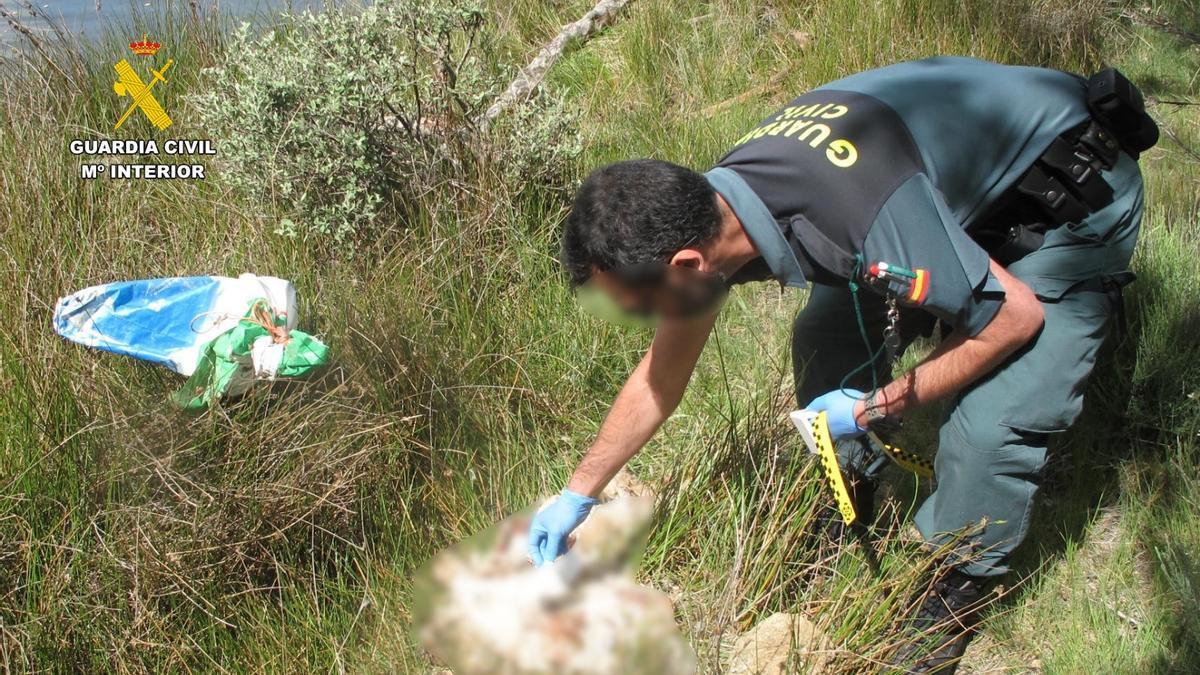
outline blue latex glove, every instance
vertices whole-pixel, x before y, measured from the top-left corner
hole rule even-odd
[[[565,488],[558,499],[534,516],[530,526],[528,552],[535,566],[541,566],[550,563],[566,552],[568,536],[587,516],[593,506],[599,502],[595,499],[578,494]]]
[[[854,410],[856,403],[865,397],[864,392],[849,388],[835,390],[819,396],[807,405],[806,409],[816,412],[823,411],[827,412],[829,430],[834,440],[839,440],[859,436],[866,432],[865,428],[859,427],[855,419]]]

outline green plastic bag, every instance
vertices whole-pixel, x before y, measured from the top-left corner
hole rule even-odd
[[[246,315],[232,328],[205,345],[196,368],[183,387],[172,396],[172,401],[181,408],[195,410],[207,408],[224,396],[236,396],[245,393],[259,380],[272,380],[278,377],[301,377],[326,364],[329,356],[328,347],[311,335],[298,330],[287,331],[284,318],[274,315],[265,299],[254,300]]]

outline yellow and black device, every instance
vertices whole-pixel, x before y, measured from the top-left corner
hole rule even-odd
[[[828,485],[832,491],[844,523],[849,526],[855,523],[857,515],[842,474],[834,447],[833,440],[828,428],[827,413],[823,411],[818,413],[806,409],[792,412],[790,418],[801,434],[810,453],[817,454]]]
[[[828,430],[827,412],[816,412],[805,409],[791,412],[790,418],[801,434],[810,453],[818,456],[822,469],[845,524],[852,525],[857,521],[857,514],[839,464],[832,437]],[[933,477],[933,465],[930,460],[881,441],[874,433],[868,433],[868,441],[901,468],[926,478]]]
[[[932,478],[934,474],[934,467],[932,461],[921,456],[904,450],[898,447],[885,443],[874,433],[869,433],[868,438],[871,444],[882,451],[890,459],[902,468],[923,478]]]

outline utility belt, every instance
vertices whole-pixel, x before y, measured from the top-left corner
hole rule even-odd
[[[999,200],[990,212],[967,231],[999,264],[1007,266],[1042,247],[1047,232],[1067,223],[1078,222],[1113,202],[1113,189],[1101,175],[1101,171],[1112,169],[1122,151],[1135,159],[1158,141],[1158,126],[1145,111],[1141,92],[1117,70],[1111,67],[1092,76],[1087,82],[1087,102],[1092,118],[1058,136],[1017,182]]]

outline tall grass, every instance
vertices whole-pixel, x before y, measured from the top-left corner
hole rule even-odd
[[[108,135],[119,104],[111,94],[111,65],[128,37],[118,30],[98,44],[54,43],[56,69],[37,53],[5,63],[0,138],[0,426],[0,661],[11,670],[429,671],[408,633],[409,576],[430,554],[562,486],[649,336],[597,323],[576,310],[555,268],[556,236],[568,195],[518,189],[499,167],[482,165],[424,197],[416,216],[380,227],[384,234],[361,257],[323,258],[320,243],[274,235],[274,216],[214,178],[201,183],[82,182],[66,147],[72,137]],[[1113,341],[1089,390],[1089,410],[1077,429],[1057,443],[1034,533],[1019,562],[1019,580],[984,632],[978,665],[1080,672],[1103,662],[1111,673],[1194,669],[1200,656],[1196,633],[1200,426],[1195,259],[1200,178],[1200,119],[1192,106],[1152,106],[1173,135],[1145,157],[1149,203],[1126,334]],[[833,664],[846,672],[873,670],[895,645],[891,630],[934,564],[905,525],[914,489],[898,478],[874,541],[820,549],[802,534],[825,495],[783,414],[792,404],[786,334],[804,298],[765,287],[739,289],[729,304],[680,411],[632,466],[663,495],[641,576],[676,598],[679,617],[707,672],[716,672],[734,636],[771,611],[803,611],[824,628],[838,648]],[[575,171],[625,156],[653,156],[704,167],[764,114],[806,87],[860,69],[944,51],[1084,71],[1104,61],[1119,64],[1160,99],[1195,99],[1200,57],[1170,36],[1121,20],[1119,5],[1065,0],[818,2],[635,3],[622,22],[559,64],[549,84],[571,96],[587,151]],[[293,278],[303,293],[302,325],[331,344],[337,363],[313,381],[277,386],[195,418],[171,411],[164,401],[179,382],[169,372],[61,342],[48,326],[55,297],[84,286],[115,279],[246,271]],[[203,85],[198,72],[222,54],[221,26],[179,19],[158,25],[156,35],[178,52],[175,79],[162,95],[182,137],[203,137],[181,95]],[[496,2],[490,19],[498,54],[516,64],[589,3]],[[932,453],[934,412],[908,428],[913,448]],[[1164,4],[1154,9],[1175,20],[1187,12]]]

